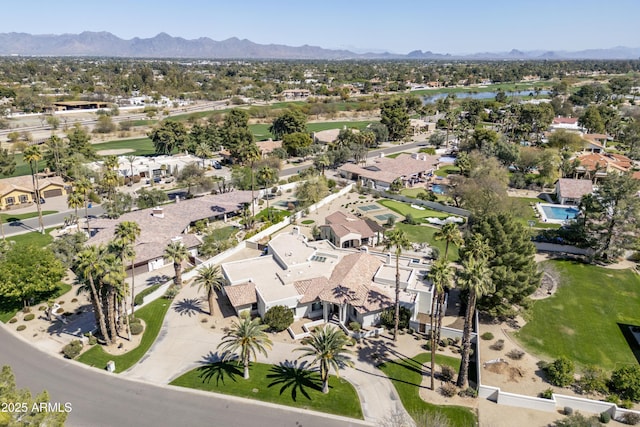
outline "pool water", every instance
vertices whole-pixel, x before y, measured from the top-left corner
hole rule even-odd
[[[431,186],[431,190],[433,193],[441,195],[446,194],[446,188],[447,186],[439,184],[434,184]]]
[[[576,218],[580,211],[573,207],[568,207],[548,205],[541,205],[544,212],[548,219],[559,220],[570,220]]]
[[[439,162],[442,163],[451,163],[451,164],[455,163],[456,159],[456,157],[448,156],[443,156],[439,158]]]

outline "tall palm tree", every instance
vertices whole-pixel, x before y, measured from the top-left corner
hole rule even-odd
[[[89,236],[91,236],[91,231],[89,221],[88,209],[89,199],[90,194],[93,187],[91,181],[86,178],[82,178],[75,182],[74,186],[77,191],[83,195],[84,200],[85,214],[85,218],[87,229]]]
[[[189,258],[189,253],[186,247],[179,241],[175,241],[170,243],[167,247],[164,252],[165,257],[170,259],[173,263],[174,268],[175,272],[175,277],[174,282],[177,287],[180,288],[182,287],[182,262]]]
[[[325,176],[325,170],[330,164],[330,162],[328,156],[324,153],[323,153],[315,159],[316,166],[320,168],[321,170],[322,175]]]
[[[134,174],[133,169],[133,165],[137,158],[135,155],[127,155],[126,158],[130,165],[130,182],[133,183],[133,176]]]
[[[494,256],[494,252],[490,245],[488,241],[482,234],[478,233],[474,233],[466,239],[461,255],[465,257],[482,258],[489,260]]]
[[[78,278],[83,281],[88,281],[91,299],[97,324],[101,334],[107,345],[112,343],[108,332],[104,315],[101,293],[96,285],[95,279],[102,274],[102,265],[99,261],[105,249],[95,246],[87,246],[85,249],[77,254],[75,262],[76,268],[75,268]]]
[[[464,289],[468,290],[468,299],[464,322],[462,342],[462,356],[460,373],[457,382],[458,387],[465,388],[468,386],[468,371],[470,355],[471,341],[471,332],[477,299],[494,291],[494,285],[491,276],[491,271],[488,265],[488,261],[482,257],[478,258],[468,257],[462,263],[463,268],[459,275],[458,284]]]
[[[103,268],[103,273],[100,278],[100,281],[104,287],[106,294],[107,322],[107,327],[111,337],[111,342],[116,343],[118,339],[117,324],[117,313],[118,301],[124,296],[124,277],[122,261],[119,255],[112,253],[108,253],[102,258]]]
[[[121,239],[131,246],[130,257],[129,256],[131,275],[131,314],[134,315],[135,285],[134,262],[135,264],[135,242],[141,232],[140,226],[134,221],[123,221],[116,225],[115,235],[117,239]]]
[[[38,163],[43,157],[40,147],[36,145],[33,145],[26,148],[23,153],[23,160],[28,163],[30,167],[34,192],[34,196],[37,208],[40,231],[43,235],[45,233],[42,215],[39,184],[36,175],[38,171]]]
[[[242,144],[239,148],[238,151],[239,158],[241,162],[250,167],[251,179],[251,198],[252,216],[255,217],[254,189],[255,187],[255,177],[254,168],[255,164],[261,157],[260,149],[258,147],[253,141]]]
[[[437,261],[432,265],[428,275],[433,284],[431,311],[430,317],[431,327],[431,389],[435,390],[434,378],[435,360],[435,352],[439,342],[441,323],[443,312],[445,288],[450,287],[452,282],[452,269],[445,259]],[[438,320],[436,320],[436,312],[438,315]]]
[[[458,227],[455,223],[447,223],[442,226],[440,230],[434,233],[434,239],[438,241],[440,240],[444,240],[446,245],[445,250],[444,258],[447,259],[448,257],[448,252],[450,244],[461,246],[464,242],[462,236]]]
[[[240,357],[240,361],[244,368],[244,379],[249,379],[249,365],[252,357],[255,362],[257,359],[257,353],[262,353],[266,358],[267,350],[271,349],[272,343],[265,331],[269,325],[261,324],[259,318],[252,320],[248,318],[244,318],[237,322],[233,322],[231,327],[217,347],[226,353],[223,360],[229,360],[235,353]]]
[[[266,200],[267,212],[268,219],[271,220],[271,213],[269,209],[269,194],[267,194],[267,187],[277,179],[277,175],[275,170],[268,166],[264,166],[259,169],[257,178],[259,183],[263,184],[264,191]]]
[[[410,243],[405,233],[399,229],[395,229],[387,234],[385,242],[385,250],[389,250],[395,247],[396,263],[395,290],[395,303],[394,326],[394,332],[393,341],[397,340],[399,326],[400,308],[399,296],[400,294],[400,281],[399,258],[403,249],[407,249],[410,247]]]
[[[202,162],[202,167],[204,170],[205,166],[205,159],[208,158],[212,157],[213,153],[209,145],[205,142],[200,142],[195,148],[195,156],[200,158]]]
[[[321,379],[323,384],[322,391],[325,394],[329,392],[329,387],[328,383],[330,370],[333,369],[337,376],[339,376],[339,369],[345,366],[353,367],[353,363],[348,356],[351,352],[344,347],[349,341],[348,337],[339,329],[328,326],[321,329],[315,329],[309,337],[305,338],[302,342],[306,347],[295,348],[295,351],[301,351],[305,353],[300,358],[309,356],[313,358],[312,365],[319,364]]]
[[[210,315],[213,316],[215,303],[214,300],[216,290],[221,290],[225,283],[225,279],[221,273],[220,266],[209,265],[200,268],[193,284],[194,285],[198,284],[200,289],[204,288],[207,293],[207,297]]]
[[[84,197],[79,191],[73,191],[68,194],[67,199],[67,204],[69,208],[74,208],[75,212],[75,219],[78,231],[80,230],[78,215],[78,209],[83,206],[84,202]]]

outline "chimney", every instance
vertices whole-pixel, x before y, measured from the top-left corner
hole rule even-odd
[[[413,153],[411,157],[414,159],[419,159],[419,154],[417,153]]]
[[[387,253],[386,256],[386,263],[387,265],[391,265],[391,253]]]
[[[177,195],[176,194],[175,201],[176,204],[180,202],[180,197],[181,196]]]
[[[164,218],[164,212],[162,207],[154,207],[152,210],[152,216],[159,218]]]

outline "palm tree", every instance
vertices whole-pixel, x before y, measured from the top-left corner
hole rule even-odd
[[[177,287],[180,288],[182,287],[182,267],[181,263],[189,258],[189,253],[186,247],[179,241],[173,241],[166,248],[164,253],[165,257],[169,258],[173,263],[174,268],[175,272],[175,277],[174,282]]]
[[[449,245],[452,244],[460,246],[464,243],[463,239],[458,227],[455,223],[447,223],[442,226],[440,230],[433,234],[436,241],[444,240],[446,245],[445,250],[444,258],[447,259],[448,253]]]
[[[268,166],[264,166],[259,169],[257,178],[259,183],[263,183],[264,192],[266,200],[267,212],[267,216],[270,221],[271,219],[271,213],[269,209],[269,196],[267,193],[267,187],[277,179],[277,175],[274,169]]]
[[[133,172],[133,165],[137,158],[135,155],[127,155],[126,158],[130,165],[130,182],[133,183],[133,177],[134,173]]]
[[[105,249],[95,246],[87,246],[84,250],[78,253],[75,260],[76,268],[76,273],[81,280],[87,280],[89,283],[89,288],[96,321],[101,334],[107,345],[111,344],[112,342],[107,331],[106,323],[104,315],[101,294],[96,286],[94,278],[99,277],[102,273],[102,265],[99,261]]]
[[[450,287],[452,282],[452,269],[445,259],[441,259],[434,263],[429,271],[428,276],[431,280],[433,284],[431,311],[431,375],[431,389],[435,390],[434,380],[435,358],[435,351],[439,342],[441,324],[441,320],[443,316],[443,308],[444,304],[445,288]],[[436,311],[438,314],[438,319],[436,322]]]
[[[248,142],[239,147],[238,152],[240,161],[246,165],[250,166],[251,180],[251,198],[252,216],[255,217],[254,189],[255,185],[254,184],[255,179],[254,168],[255,162],[261,159],[261,154],[259,149],[257,145],[253,142]]]
[[[326,154],[323,153],[315,159],[316,166],[320,168],[321,170],[322,175],[325,176],[325,170],[330,164],[330,162]]]
[[[240,361],[244,368],[244,379],[249,379],[249,366],[251,357],[256,362],[258,352],[267,357],[267,350],[271,349],[272,343],[265,331],[269,325],[261,324],[259,318],[252,320],[247,317],[237,322],[233,322],[231,327],[217,347],[222,349],[225,353],[223,360],[228,360],[236,354],[240,357]]]
[[[221,273],[220,267],[218,266],[209,265],[200,268],[193,284],[200,284],[199,289],[204,288],[207,293],[207,297],[210,315],[213,316],[214,310],[214,298],[216,290],[221,290],[225,284],[225,280]]]
[[[329,392],[329,387],[328,383],[330,370],[333,369],[337,376],[339,376],[339,368],[346,366],[352,367],[353,363],[348,356],[351,352],[344,348],[349,341],[348,337],[339,329],[328,326],[322,329],[315,329],[309,337],[305,338],[302,342],[305,346],[294,350],[305,352],[300,358],[309,356],[314,358],[312,365],[319,364],[321,379],[323,383],[322,390],[325,394]]]
[[[490,245],[488,241],[482,234],[478,233],[474,233],[466,239],[464,247],[461,254],[463,257],[484,258],[488,260],[494,256],[494,252]]]
[[[205,166],[205,160],[206,158],[210,158],[213,154],[211,149],[207,143],[205,142],[200,142],[195,148],[195,153],[196,157],[199,157],[202,161],[202,167],[204,170]]]
[[[491,277],[491,271],[488,265],[488,261],[482,257],[477,258],[471,257],[467,257],[462,264],[463,268],[459,275],[458,283],[460,284],[462,289],[468,290],[468,299],[464,322],[462,342],[462,356],[460,373],[457,382],[458,387],[465,388],[468,386],[468,371],[470,355],[471,341],[471,333],[472,325],[477,299],[494,291],[494,286]]]
[[[131,262],[130,266],[131,274],[131,315],[134,315],[135,284],[134,280],[135,276],[134,271],[135,255],[136,255],[134,247],[135,245],[135,241],[140,234],[141,231],[139,225],[133,221],[124,221],[117,224],[115,232],[115,237],[122,243],[122,259],[128,258]],[[126,316],[127,334],[130,341],[130,337],[129,316]],[[123,299],[123,312],[127,315],[126,304]]]
[[[87,178],[83,178],[77,181],[76,181],[74,185],[77,191],[83,195],[84,200],[85,214],[85,218],[87,229],[89,236],[91,236],[91,228],[90,230],[88,211],[89,196],[92,189],[92,184]]]
[[[124,290],[124,280],[125,276],[123,270],[123,265],[120,256],[113,253],[108,253],[101,259],[103,272],[100,278],[100,282],[104,286],[106,294],[107,322],[107,326],[113,343],[116,343],[118,338],[117,327],[117,314],[118,300],[127,294]]]
[[[67,195],[67,204],[69,208],[74,208],[75,212],[75,220],[79,232],[78,208],[82,207],[84,203],[84,198],[82,194],[76,191],[73,191]]]
[[[397,340],[399,326],[400,306],[399,300],[400,290],[400,281],[399,258],[403,249],[406,249],[410,247],[410,243],[405,233],[399,229],[395,229],[387,234],[385,244],[385,250],[389,250],[394,247],[397,249],[395,250],[396,260],[395,295],[395,308],[394,321],[395,319],[393,341]]]
[[[23,160],[28,163],[30,167],[34,192],[34,196],[37,208],[40,231],[43,235],[45,232],[42,216],[39,185],[36,175],[38,171],[38,161],[42,159],[43,156],[39,146],[33,145],[26,148],[23,153]]]

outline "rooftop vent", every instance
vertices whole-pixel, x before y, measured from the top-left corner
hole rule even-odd
[[[164,218],[164,212],[163,208],[159,207],[154,207],[152,210],[152,216],[160,218]]]

